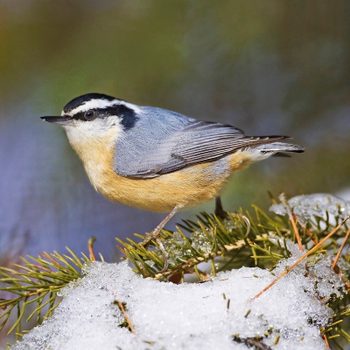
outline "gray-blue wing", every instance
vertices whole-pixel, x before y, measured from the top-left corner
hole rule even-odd
[[[246,137],[242,131],[232,126],[211,122],[200,121],[165,110],[148,107],[147,114],[143,115],[133,129],[129,129],[121,139],[116,143],[115,170],[119,175],[136,178],[150,178],[176,171],[195,164],[212,161],[223,157],[241,148],[257,142],[261,138]]]

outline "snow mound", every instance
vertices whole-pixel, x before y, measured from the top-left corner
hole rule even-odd
[[[319,327],[324,326],[333,312],[325,305],[325,301],[333,294],[338,294],[342,284],[330,268],[330,261],[322,258],[318,263],[305,269],[305,265],[299,266],[258,299],[252,300],[253,296],[269,283],[274,277],[274,273],[258,268],[242,268],[220,274],[212,280],[205,283],[184,283],[179,285],[143,278],[135,274],[125,262],[114,264],[96,262],[85,269],[83,278],[63,290],[63,300],[52,317],[23,337],[22,341],[11,347],[16,350],[43,349],[60,350],[83,349],[164,350],[180,349],[203,350],[248,349],[255,342],[259,343],[259,349],[296,349],[310,350],[325,349],[324,343],[320,336]],[[125,320],[115,301],[125,302],[128,315],[135,329],[135,335],[122,325]],[[275,273],[296,260],[298,255],[294,254],[291,258],[281,261]]]
[[[336,217],[342,220],[350,216],[350,203],[342,199],[332,195],[319,193],[320,194],[316,194],[295,196],[287,201],[287,207],[284,203],[275,204],[270,207],[270,211],[271,211],[279,215],[288,215],[289,207],[302,223],[310,222],[317,226],[317,225],[320,220],[324,222],[328,220],[333,225],[338,224],[335,221]]]

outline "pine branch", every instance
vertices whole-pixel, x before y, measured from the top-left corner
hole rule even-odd
[[[73,251],[67,248],[68,254],[61,254],[57,252],[51,253],[44,253],[38,258],[30,256],[26,258],[21,258],[21,263],[17,264],[13,264],[13,268],[5,267],[0,267],[0,292],[3,296],[0,300],[0,331],[8,326],[7,333],[15,333],[20,336],[25,330],[31,328],[32,322],[40,323],[52,314],[59,302],[58,292],[65,286],[81,277],[81,270],[83,266],[91,261],[86,255],[82,254],[82,257],[78,257]],[[12,316],[16,318],[13,324],[9,325]]]
[[[337,271],[347,286],[349,286],[350,270],[350,250],[341,255],[349,228],[339,210],[339,216],[334,217],[330,221],[330,215],[316,217],[305,223],[295,219],[294,212],[290,212],[285,216],[268,213],[257,207],[253,207],[253,211],[241,211],[237,213],[230,213],[226,220],[221,220],[214,215],[202,213],[198,216],[196,221],[186,220],[177,226],[175,232],[165,230],[161,232],[160,240],[166,251],[168,257],[167,268],[163,269],[165,265],[165,258],[156,241],[152,241],[148,250],[131,238],[125,241],[118,239],[121,246],[121,250],[133,264],[136,271],[145,277],[150,277],[161,280],[170,280],[177,283],[181,282],[186,274],[194,274],[200,282],[208,280],[218,272],[246,266],[257,266],[263,268],[273,269],[281,259],[288,258],[291,254],[289,241],[297,243],[306,253],[308,264],[312,264],[312,257],[317,256],[322,257],[325,252],[336,259],[338,267]],[[325,341],[330,341],[335,345],[339,338],[350,343],[350,333],[349,329],[350,317],[349,288],[346,297],[328,301],[334,311],[334,315],[328,326],[322,330]],[[211,267],[201,271],[202,262],[209,262]],[[138,238],[143,239],[144,235],[137,234]],[[323,242],[323,249],[319,243]],[[318,247],[309,251],[314,246]]]
[[[334,314],[327,327],[321,330],[328,340],[332,342],[337,348],[342,349],[342,343],[350,344],[350,297],[349,293],[342,299],[336,299],[329,302],[329,306],[334,310]]]
[[[160,236],[160,241],[167,254],[167,263],[157,241],[151,241],[147,248],[132,239],[118,240],[125,257],[132,262],[137,272],[145,277],[150,277],[160,280],[169,280],[178,283],[184,280],[186,273],[197,277],[198,281],[204,282],[216,275],[220,271],[229,270],[243,266],[257,266],[263,268],[273,269],[279,261],[289,257],[294,246],[290,242],[297,243],[306,253],[307,264],[313,264],[312,260],[322,259],[325,253],[332,257],[334,269],[343,280],[348,292],[344,298],[334,297],[326,302],[334,311],[333,317],[326,328],[321,330],[325,341],[340,347],[342,341],[350,342],[350,298],[349,294],[350,262],[350,250],[346,248],[349,228],[348,222],[334,232],[329,240],[323,238],[344,220],[341,212],[331,219],[329,214],[324,217],[316,216],[305,222],[296,218],[291,207],[285,216],[268,213],[257,207],[252,210],[230,213],[227,219],[222,220],[211,214],[202,213],[194,220],[186,220],[179,224],[174,232],[163,230]],[[21,262],[10,267],[0,267],[0,331],[6,328],[7,332],[19,335],[36,323],[40,323],[52,314],[60,301],[58,294],[61,289],[82,276],[82,267],[95,259],[93,239],[89,241],[89,257],[83,254],[80,258],[68,248],[68,254],[46,253],[37,258],[31,257],[23,258]],[[125,323],[132,332],[134,327],[127,319],[126,309],[120,304],[124,310]],[[318,242],[323,242],[323,248],[315,249],[310,254],[310,248],[316,246]],[[138,238],[143,239],[144,235],[138,234]]]
[[[159,237],[168,255],[168,266],[164,271],[165,259],[156,241],[152,241],[151,248],[147,249],[132,239],[123,240],[117,239],[125,256],[134,264],[135,268],[142,276],[165,280],[174,273],[180,274],[192,273],[195,266],[202,262],[215,261],[213,273],[243,266],[258,266],[264,268],[272,268],[282,259],[290,256],[290,250],[286,241],[295,241],[295,225],[298,225],[297,229],[300,234],[301,243],[305,249],[324,238],[330,229],[335,228],[328,222],[324,222],[322,230],[316,230],[308,225],[292,222],[289,217],[285,217],[269,214],[257,207],[253,207],[253,212],[248,211],[236,213],[230,213],[228,219],[222,220],[211,214],[203,213],[197,217],[197,221],[187,220],[177,226],[175,233],[164,229]],[[327,251],[337,251],[339,247],[339,238],[344,236],[344,229],[339,230],[327,244]],[[138,238],[143,239],[144,235],[137,234]],[[218,262],[217,257],[223,258]]]
[[[304,260],[309,256],[319,250],[323,243],[324,243],[329,239],[336,234],[338,230],[342,227],[349,218],[347,218],[341,223],[337,226],[325,237],[321,240],[313,247],[296,260],[292,265],[288,267],[283,271],[267,286],[254,296],[254,300],[255,299],[259,297],[265,292],[269,289],[281,279],[288,274],[295,268]]]

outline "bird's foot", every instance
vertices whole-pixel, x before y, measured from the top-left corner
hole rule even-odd
[[[144,239],[140,244],[145,247],[147,247],[150,242],[153,241],[154,241],[159,238],[160,235],[162,230],[169,221],[176,213],[181,207],[182,206],[178,205],[173,208],[173,209],[158,225],[151,233],[147,233],[144,238]]]
[[[168,258],[169,256],[162,242],[159,238],[159,237],[161,230],[156,229],[152,232],[147,234],[144,239],[140,244],[144,247],[147,247],[150,242],[153,241],[156,243],[163,257],[163,266],[160,272],[161,273],[167,270],[169,264],[168,262]]]
[[[179,206],[174,207],[172,211],[165,217],[153,231],[145,235],[144,239],[141,243],[140,242],[141,246],[146,247],[153,241],[158,245],[158,247],[162,254],[164,263],[161,271],[159,272],[164,272],[168,267],[168,254],[160,238],[160,235],[162,230],[172,217],[176,214],[177,210],[181,208],[180,204]]]
[[[158,229],[158,226],[156,229],[151,232],[147,233],[144,238],[142,242],[140,242],[140,245],[144,247],[147,247],[151,242],[152,241],[159,241],[159,237],[161,232],[161,229]]]
[[[229,216],[228,212],[227,212],[223,210],[221,211],[215,211],[215,213],[216,217],[217,217],[222,220],[228,219],[229,217]]]
[[[228,212],[226,212],[223,208],[222,203],[220,197],[217,197],[216,200],[215,211],[215,215],[219,218],[223,220],[227,219],[229,216]]]

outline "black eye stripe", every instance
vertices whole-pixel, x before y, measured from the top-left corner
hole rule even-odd
[[[76,120],[88,121],[84,114],[87,112],[94,112],[95,118],[92,119],[101,118],[106,118],[110,116],[117,116],[121,118],[121,123],[125,129],[129,129],[133,127],[139,118],[133,109],[126,106],[122,104],[118,104],[118,105],[102,108],[91,109],[87,111],[77,113],[71,117]]]
[[[82,112],[77,113],[72,116],[72,119],[78,120],[87,121],[86,117],[86,114],[90,114],[90,112],[94,114],[95,116],[96,117],[92,119],[100,118],[102,118],[101,119],[109,116],[107,108],[95,108],[97,109],[92,109]]]
[[[121,123],[124,127],[127,130],[132,128],[135,124],[139,118],[133,109],[130,108],[122,104],[119,105],[106,108],[110,110],[109,111],[110,115],[116,115],[120,117],[121,119]]]
[[[71,117],[73,118],[71,119],[78,120],[86,121],[85,114],[85,112],[80,112],[75,114]]]

